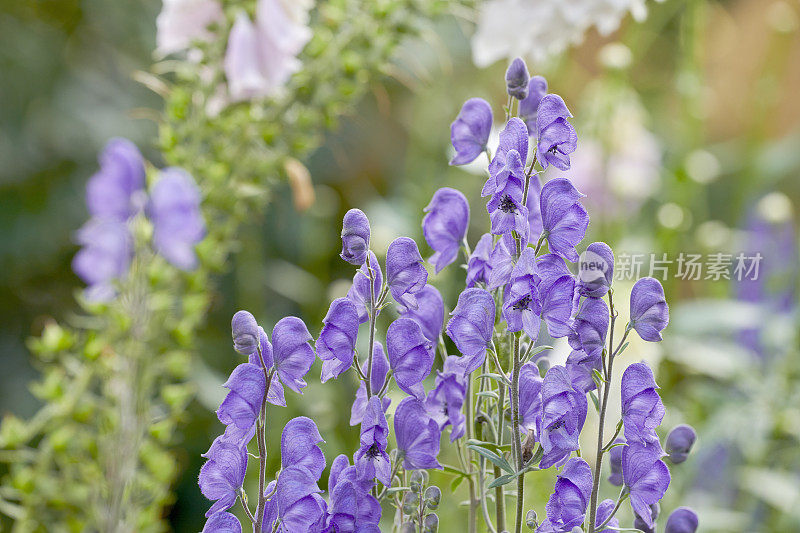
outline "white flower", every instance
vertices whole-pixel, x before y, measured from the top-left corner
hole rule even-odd
[[[187,49],[195,40],[210,40],[213,36],[208,30],[208,25],[224,20],[224,15],[218,0],[163,0],[162,10],[156,19],[157,33],[157,54],[166,55]]]

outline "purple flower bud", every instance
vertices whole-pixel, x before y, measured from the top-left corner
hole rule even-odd
[[[607,499],[598,504],[596,515],[596,520],[595,524],[597,528],[603,524],[612,514],[615,507],[615,503],[612,499]],[[619,528],[619,520],[615,517],[608,521],[605,528],[602,529],[594,529],[599,533],[615,533]]]
[[[317,354],[323,362],[321,380],[324,384],[329,378],[335,378],[351,367],[355,351],[355,345],[358,333],[359,319],[357,309],[354,303],[346,298],[338,298],[331,303],[329,310],[323,321],[324,326],[316,343]]]
[[[450,165],[463,165],[474,161],[485,149],[490,135],[493,118],[490,105],[484,100],[480,98],[471,98],[464,103],[456,119],[451,125],[451,141],[456,153],[455,157],[450,161]]]
[[[260,366],[249,363],[243,363],[236,367],[224,385],[230,391],[217,411],[218,420],[226,425],[233,424],[240,429],[247,430],[253,426],[259,414],[265,393],[266,381],[263,370]]]
[[[425,239],[429,245],[435,252],[428,261],[435,266],[436,274],[456,259],[462,242],[465,239],[469,223],[469,205],[467,199],[460,191],[447,187],[437,189],[429,205],[424,209],[425,215],[422,225]]]
[[[438,469],[442,468],[437,459],[440,446],[440,431],[437,422],[430,417],[426,411],[423,403],[411,397],[407,397],[398,405],[394,418],[394,428],[397,446],[400,455],[403,459],[403,467],[407,470],[429,469],[433,468]]]
[[[218,437],[214,442],[208,452],[202,456],[208,459],[199,472],[199,486],[202,493],[206,498],[215,502],[206,513],[205,517],[210,517],[220,511],[227,510],[235,503],[238,491],[243,483],[247,465],[247,447],[237,445],[227,441],[222,437]]]
[[[574,388],[588,392],[597,388],[593,378],[593,370],[602,370],[602,360],[600,354],[596,352],[593,356],[588,355],[582,350],[573,350],[568,357],[565,364]]]
[[[355,208],[350,210],[344,215],[341,235],[342,245],[341,258],[350,263],[356,265],[362,265],[366,259],[369,248],[370,240],[370,230],[369,221],[365,214],[360,210]]]
[[[420,400],[424,400],[425,392],[422,382],[430,374],[434,358],[433,345],[424,335],[419,325],[411,319],[401,317],[394,321],[388,328],[386,337],[388,357],[395,381],[400,389]]]
[[[536,287],[536,259],[534,249],[525,247],[511,273],[511,285],[505,294],[502,312],[509,332],[515,332],[523,330],[534,342],[538,337],[540,325],[540,314],[542,310],[539,292]]]
[[[659,440],[655,430],[660,424],[665,413],[663,404],[656,390],[658,388],[651,369],[645,362],[631,364],[623,374],[621,385],[622,417],[625,429],[625,438],[630,443],[636,443],[657,448],[661,452]]]
[[[592,485],[592,475],[590,467],[582,458],[571,458],[565,465],[562,471],[558,474],[554,490],[546,506],[547,517],[536,531],[540,533],[571,531],[573,527],[579,526],[583,523],[587,506],[591,495]]]
[[[548,245],[551,253],[557,254],[567,260],[575,262],[580,258],[574,248],[584,237],[589,221],[588,214],[579,201],[584,195],[578,192],[569,180],[562,178],[557,178],[550,181],[543,186],[540,198],[540,205],[542,216],[543,229],[546,234]]]
[[[234,348],[238,353],[248,356],[257,351],[257,344],[259,337],[259,327],[256,320],[252,314],[247,311],[242,310],[235,312],[231,323]]]
[[[665,528],[665,533],[695,533],[699,523],[697,514],[691,509],[687,507],[679,507],[672,512],[669,516]]]
[[[414,320],[421,328],[423,333],[428,340],[435,344],[437,342],[442,331],[444,320],[444,305],[442,297],[438,290],[430,284],[426,284],[424,288],[417,294],[418,306],[417,310],[400,307],[399,311],[401,316],[407,318]]]
[[[528,85],[530,77],[527,66],[522,58],[517,57],[512,61],[507,70],[505,76],[507,91],[509,95],[520,100],[526,99],[528,92]]]
[[[364,323],[368,321],[369,315],[370,297],[376,303],[383,287],[383,277],[378,259],[371,250],[368,254],[368,260],[357,271],[354,277],[352,285],[347,294],[347,298],[351,300],[356,306],[359,316],[359,323]],[[370,288],[370,272],[373,278],[372,289],[372,295]],[[376,316],[380,314],[380,310],[376,308]]]
[[[681,424],[672,429],[668,434],[665,445],[666,451],[672,463],[677,464],[683,463],[687,458],[697,438],[695,430],[690,426],[685,424]]]
[[[323,453],[317,443],[324,442],[315,423],[311,419],[301,416],[292,419],[285,425],[281,435],[281,464],[284,469],[293,466],[302,467],[311,473],[318,480],[325,468],[326,462]]]
[[[387,451],[389,430],[380,398],[373,395],[369,400],[361,422],[360,445],[359,449],[354,456],[359,478],[363,480],[370,480],[376,478],[387,487],[391,485],[391,464]]]
[[[492,269],[491,256],[493,249],[493,242],[492,235],[488,233],[482,236],[469,258],[467,266],[466,288],[473,288],[477,283],[482,283],[488,285]]]
[[[103,302],[111,300],[117,294],[112,280],[123,278],[127,274],[133,253],[133,242],[126,223],[109,220],[96,219],[91,219],[77,232],[76,237],[77,242],[82,245],[82,249],[75,255],[72,264],[73,271],[89,286],[84,294],[89,301]]]
[[[528,152],[528,134],[524,122],[518,118],[512,117],[508,122],[503,130],[499,133],[499,145],[489,165],[489,172],[491,177],[494,178],[502,168],[507,165],[507,158],[510,151],[516,151],[517,155],[520,159],[522,166],[526,164]],[[483,197],[495,191],[490,192],[482,192]]]
[[[569,341],[573,349],[581,350],[594,359],[599,358],[604,347],[610,320],[609,308],[601,298],[586,298],[582,303],[573,323],[574,334],[570,335]]]
[[[282,383],[294,391],[299,393],[306,384],[303,378],[308,372],[315,359],[314,352],[308,341],[314,340],[303,322],[300,318],[290,316],[280,320],[273,329],[272,340],[274,355],[275,367]]]
[[[386,264],[387,282],[393,298],[400,305],[413,309],[417,308],[416,294],[426,286],[428,274],[422,264],[422,259],[415,241],[407,237],[399,237],[390,244],[387,251]]]
[[[235,516],[225,511],[213,514],[207,521],[201,533],[241,533],[242,529],[241,524]]]
[[[579,258],[578,291],[583,296],[599,298],[604,296],[611,286],[614,272],[614,254],[608,245],[602,242],[594,242],[588,246],[586,250]]]
[[[389,369],[389,363],[384,351],[383,345],[379,342],[375,340],[373,351],[373,356],[371,382],[371,387],[374,394],[377,394],[383,386]],[[361,381],[353,404],[351,408],[350,426],[361,424],[362,419],[367,403],[367,396],[365,383]],[[384,413],[392,401],[388,398],[383,397],[382,402]],[[365,372],[368,362],[368,358],[364,358],[361,364]]]
[[[542,399],[543,409],[540,440],[544,453],[543,457],[539,465],[541,469],[546,469],[566,459],[572,451],[579,449],[579,434],[584,425],[588,409],[588,405],[585,393],[574,389],[566,368],[562,366],[553,366],[547,372],[543,381],[542,390]]]
[[[622,454],[623,480],[630,493],[631,506],[635,514],[642,518],[647,525],[652,528],[654,523],[650,506],[660,500],[664,495],[670,482],[670,473],[664,462],[660,459],[663,454],[659,446],[644,446],[638,443],[633,443],[623,447]]]
[[[538,368],[534,362],[528,362],[521,366],[519,377],[519,398],[520,420],[521,430],[527,434],[533,433],[536,438],[538,434],[542,416],[542,390],[543,380],[540,376]]]
[[[435,388],[430,391],[425,402],[425,408],[430,417],[436,422],[440,432],[448,425],[452,426],[450,434],[450,441],[453,442],[465,434],[465,428],[466,416],[461,412],[466,393],[466,385],[456,372],[441,372],[437,375]]]
[[[86,186],[86,201],[89,212],[94,217],[110,221],[124,222],[140,209],[145,183],[145,170],[142,156],[137,147],[129,140],[122,138],[113,138],[108,142],[99,156],[100,170],[91,177]]]
[[[641,530],[644,533],[655,533],[655,523],[653,526],[649,526],[639,515],[634,513],[634,528]],[[651,515],[652,520],[654,523],[660,513],[660,505],[657,501],[656,503],[650,505]]]
[[[184,169],[174,168],[167,168],[161,171],[161,177],[151,189],[148,214],[153,224],[153,243],[155,250],[174,266],[182,270],[193,270],[198,262],[193,248],[205,235],[205,223],[200,209],[201,193],[192,177]]]
[[[662,341],[661,331],[666,328],[669,321],[669,309],[665,299],[663,287],[659,281],[649,276],[638,280],[632,290],[630,300],[630,325],[639,335],[644,340],[653,342]]]
[[[575,151],[577,147],[577,136],[573,126],[566,120],[572,116],[561,97],[554,94],[548,94],[543,96],[537,109],[537,130],[538,142],[537,151],[541,165],[545,170],[550,164],[563,171],[569,170],[570,166],[569,154]]]
[[[519,108],[519,114],[521,119],[525,122],[529,135],[536,135],[536,128],[537,110],[542,99],[547,93],[548,86],[545,78],[538,76],[530,77],[528,84],[528,92],[526,97],[520,101]]]
[[[614,486],[620,486],[623,484],[622,469],[622,450],[623,446],[614,446],[609,451],[609,460],[611,473],[607,480]],[[614,444],[625,443],[625,438],[619,437],[615,439]]]
[[[457,306],[453,311],[446,327],[447,334],[453,341],[462,355],[470,357],[471,363],[465,370],[469,374],[482,364],[485,359],[486,350],[492,340],[495,317],[495,304],[491,294],[483,289],[472,288],[464,290],[459,296]]]
[[[281,521],[281,531],[290,532],[301,531],[318,532],[323,531],[327,514],[327,506],[320,493],[322,492],[317,485],[318,478],[311,472],[301,466],[290,466],[283,469],[278,477],[276,493],[278,515]]]

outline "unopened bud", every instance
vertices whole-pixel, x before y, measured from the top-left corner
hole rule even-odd
[[[235,313],[232,319],[232,336],[235,350],[242,355],[248,356],[256,352],[259,335],[258,326],[257,322],[252,314],[247,311],[242,310]]]

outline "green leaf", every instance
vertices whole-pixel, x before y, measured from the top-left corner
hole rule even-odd
[[[621,355],[627,347],[629,344],[629,342],[625,342],[618,350],[616,355]]]
[[[514,474],[506,474],[494,479],[488,486],[489,489],[508,484],[509,483],[515,480],[517,476]]]
[[[553,349],[553,347],[548,345],[542,345],[532,349],[529,356],[532,357],[544,351]]]
[[[495,400],[499,400],[499,395],[496,393],[492,391],[483,391],[477,393],[477,396],[482,397],[490,398]]]
[[[409,491],[411,487],[407,487],[403,486],[404,487],[394,487],[387,489],[386,493],[389,495],[401,492]]]
[[[505,381],[503,377],[500,374],[492,373],[479,374],[478,379],[483,378],[488,378],[496,381],[503,382]]]
[[[463,481],[466,478],[463,476],[459,476],[454,478],[451,482],[450,486],[451,492],[455,492],[458,487]]]
[[[600,408],[599,401],[595,392],[596,391],[590,391],[589,395],[597,411],[599,412]]]
[[[467,476],[469,475],[465,472],[459,469],[449,465],[443,465],[443,470],[446,472],[460,476]]]
[[[467,447],[471,449],[505,471],[510,473],[514,473],[514,470],[505,458],[486,448],[472,444],[468,444]]]

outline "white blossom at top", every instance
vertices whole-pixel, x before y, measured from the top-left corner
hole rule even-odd
[[[222,21],[224,16],[221,6],[217,0],[163,0],[162,9],[156,20],[157,32],[157,54],[165,55],[188,49],[194,40],[210,40],[213,36],[207,27],[212,23]]]

